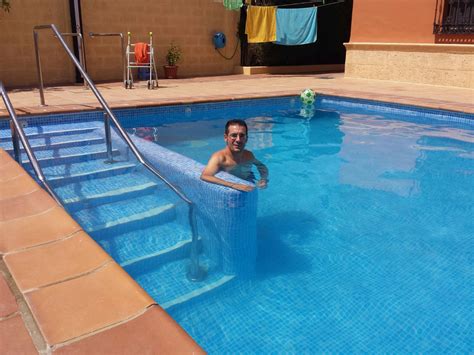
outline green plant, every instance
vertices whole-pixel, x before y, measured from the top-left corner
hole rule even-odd
[[[0,3],[0,9],[4,10],[5,12],[9,12],[10,8],[10,1],[8,0],[1,0]]]
[[[176,44],[172,42],[171,42],[166,55],[166,60],[169,66],[175,66],[180,60],[182,56],[181,48]]]

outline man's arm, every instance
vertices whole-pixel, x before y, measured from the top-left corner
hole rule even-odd
[[[215,176],[221,169],[220,167],[222,162],[222,157],[218,153],[214,153],[211,157],[207,165],[203,171],[201,175],[201,179],[207,182],[221,185],[229,187],[238,190],[246,192],[252,191],[253,187],[248,185],[233,183],[227,181],[219,178]]]
[[[259,188],[265,188],[267,187],[268,179],[269,172],[267,167],[264,164],[254,157],[253,158],[253,163],[256,167],[259,173],[259,179],[256,184]]]

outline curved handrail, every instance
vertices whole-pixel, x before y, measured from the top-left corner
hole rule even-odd
[[[0,94],[2,97],[5,104],[7,110],[11,118],[11,123],[13,124],[13,128],[11,125],[12,133],[12,139],[14,150],[15,158],[21,165],[21,156],[18,142],[18,138],[20,139],[27,155],[38,178],[43,185],[58,204],[62,206],[61,202],[47,182],[45,177],[33,151],[25,134],[22,127],[19,123],[14,109],[7,93],[2,82],[0,80]]]
[[[40,83],[40,94],[42,98],[42,104],[44,104],[44,96],[42,92],[42,83],[41,62],[38,49],[38,34],[37,30],[44,29],[51,29],[83,77],[98,100],[107,115],[114,123],[120,135],[132,151],[138,161],[146,167],[150,171],[167,185],[175,194],[188,204],[189,210],[188,217],[192,233],[192,239],[191,266],[188,274],[188,278],[193,281],[200,281],[204,276],[202,271],[199,266],[197,256],[198,244],[197,225],[195,215],[193,202],[176,187],[170,182],[156,169],[152,165],[148,163],[122,127],[103,97],[67,45],[57,28],[53,23],[48,25],[41,25],[33,27],[34,40],[37,66]]]
[[[121,41],[121,55],[123,74],[123,82],[125,86],[126,78],[126,72],[125,59],[124,61],[125,54],[124,37],[122,33],[120,32],[107,32],[103,33],[89,32],[89,35],[91,38],[103,36],[109,37],[114,36],[119,36]]]

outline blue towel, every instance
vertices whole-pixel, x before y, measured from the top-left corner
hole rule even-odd
[[[317,39],[317,7],[309,7],[307,8],[287,9],[277,8],[276,13],[276,41],[273,43],[284,45],[300,45],[314,43]]]

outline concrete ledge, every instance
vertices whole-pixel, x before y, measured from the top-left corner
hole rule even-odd
[[[352,78],[385,80],[434,85],[470,88],[474,88],[474,61],[472,60],[474,52],[474,45],[448,44],[378,43],[346,43],[347,52],[346,57],[345,78]]]
[[[237,74],[251,75],[262,74],[285,74],[308,73],[315,73],[340,72],[344,72],[344,64],[326,64],[324,65],[306,65],[284,66],[244,66],[236,67],[235,72]]]
[[[474,45],[464,44],[440,44],[418,43],[380,43],[358,42],[343,43],[347,50],[373,50],[414,52],[447,53],[474,53]]]

